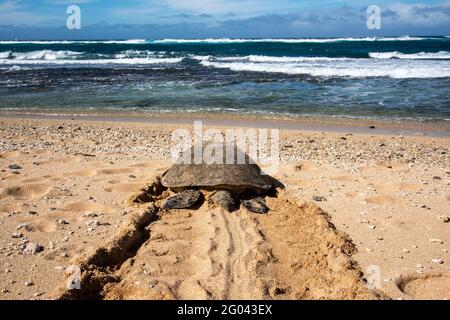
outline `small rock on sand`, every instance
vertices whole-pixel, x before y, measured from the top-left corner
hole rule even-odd
[[[19,224],[17,228],[15,229],[19,230],[23,228],[27,229],[26,228],[29,226],[25,223],[21,223],[23,224]]]
[[[13,233],[11,237],[17,239],[22,238],[23,236],[23,234],[19,232],[14,232],[16,233]]]
[[[436,264],[444,264],[444,260],[442,259],[432,259],[432,262]]]
[[[100,224],[98,220],[90,220],[86,222],[86,225],[88,226],[92,226],[96,227],[101,225]]]
[[[44,249],[44,247],[43,246],[36,243],[30,243],[25,247],[24,252],[26,254],[35,254],[43,251]]]
[[[328,200],[324,197],[320,196],[313,196],[312,199],[317,202],[321,202],[326,201]]]
[[[22,169],[22,167],[16,164],[11,164],[13,165],[9,165],[8,168],[11,170],[18,170]]]
[[[91,218],[98,217],[98,214],[93,212],[86,212],[86,213],[82,215],[82,217],[86,217]]]

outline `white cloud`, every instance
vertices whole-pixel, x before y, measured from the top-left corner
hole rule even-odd
[[[18,1],[7,0],[7,1],[0,2],[0,12],[3,13],[10,12],[8,11],[15,10],[18,6]]]
[[[172,9],[191,12],[199,14],[201,13],[212,14],[225,14],[233,12],[233,13],[250,14],[257,14],[268,13],[281,10],[284,11],[288,10],[293,7],[298,7],[298,5],[293,5],[292,1],[286,0],[164,0]]]
[[[18,0],[8,0],[0,2],[0,25],[10,25],[27,24],[25,25],[41,24],[45,21],[48,21],[49,17],[26,9],[22,1]]]
[[[89,3],[97,1],[98,0],[46,0],[45,2],[50,4],[65,5],[71,5],[76,4]]]
[[[399,2],[388,5],[384,8],[390,11],[392,14],[385,18],[386,19],[392,22],[406,25],[419,26],[428,26],[430,27],[435,26],[448,25],[450,22],[450,0],[447,0],[440,3],[434,4],[421,4],[423,3],[408,4]]]

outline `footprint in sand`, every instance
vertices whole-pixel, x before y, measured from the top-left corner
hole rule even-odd
[[[346,192],[345,195],[346,197],[351,198],[356,198],[358,196],[358,192],[352,191],[348,191],[350,192]]]
[[[421,190],[421,186],[413,183],[405,183],[401,182],[403,183],[394,183],[388,184],[374,185],[375,189],[381,192],[397,192],[406,191],[413,192]]]
[[[341,182],[350,182],[354,180],[355,178],[353,176],[349,175],[341,175],[339,176],[331,177],[331,180]]]
[[[17,212],[21,210],[21,209],[20,205],[16,204],[4,204],[0,205],[0,212]]]
[[[67,179],[63,176],[58,175],[54,176],[50,175],[45,175],[45,176],[30,178],[28,178],[21,181],[24,183],[45,183],[49,180],[57,182],[66,180]]]
[[[166,170],[167,168],[167,161],[153,161],[151,162],[147,162],[137,163],[130,166],[133,168],[151,168],[156,171],[162,170]]]
[[[143,163],[139,163],[131,165],[131,167],[138,168],[154,168],[155,166],[155,164],[151,162],[145,162]]]
[[[450,299],[450,274],[434,273],[429,273],[431,274],[404,276],[400,276],[396,281],[397,288],[410,299],[419,300],[425,300],[434,299],[439,300]]]
[[[116,169],[103,169],[98,171],[99,174],[110,175],[122,174],[133,173],[137,170],[133,168],[118,168]]]
[[[42,177],[36,177],[34,178],[30,178],[22,180],[23,183],[39,183],[43,182],[48,179]]]
[[[397,203],[397,199],[396,199],[393,197],[385,195],[380,195],[382,196],[379,196],[369,197],[364,200],[369,204],[382,205],[394,204]]]
[[[27,184],[15,186],[4,188],[0,190],[0,200],[6,199],[11,197],[15,199],[34,199],[42,197],[46,195],[53,188],[49,185],[44,183],[37,183],[35,184]]]
[[[11,151],[13,152],[9,152],[1,154],[0,153],[0,158],[8,160],[14,160],[20,158],[20,157],[22,154],[21,152],[17,151]]]
[[[118,184],[114,185],[111,187],[105,188],[105,191],[107,192],[111,192],[130,193],[135,192],[141,189],[142,187],[142,183],[124,183],[122,184]]]
[[[36,226],[37,230],[44,233],[50,233],[56,231],[57,227],[57,226],[56,222],[47,220],[43,220],[38,222],[37,221]]]
[[[25,230],[29,232],[34,232],[38,231],[44,233],[51,233],[57,230],[57,222],[56,224],[57,219],[55,219],[52,215],[51,219],[50,217],[45,218],[41,218],[37,220],[33,218],[28,217],[19,221],[21,223],[26,224]]]
[[[362,172],[369,173],[373,173],[377,174],[384,171],[386,169],[399,171],[404,170],[408,170],[408,166],[403,163],[394,162],[390,163],[380,163],[363,166],[359,167],[359,170]]]
[[[79,177],[92,177],[96,175],[97,175],[97,171],[92,169],[84,169],[86,170],[81,170],[72,172],[65,174],[65,176],[72,177],[74,176]]]
[[[42,150],[37,150],[35,153],[42,156],[46,156],[51,154],[52,152],[46,149],[40,149]]]
[[[108,183],[109,184],[113,185],[122,183],[122,180],[109,180]]]
[[[81,202],[73,202],[68,204],[61,210],[65,211],[80,212],[85,212],[89,211],[94,212],[107,212],[112,210],[112,208],[106,205],[101,204],[97,203]]]

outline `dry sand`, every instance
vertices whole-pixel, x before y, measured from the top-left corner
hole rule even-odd
[[[0,123],[0,299],[92,298],[97,299],[379,299],[450,299],[450,232],[450,139],[436,137],[309,132],[286,130],[281,132],[281,171],[275,176],[287,187],[275,197],[267,199],[271,210],[268,215],[251,214],[242,209],[230,215],[205,203],[199,210],[180,210],[167,213],[158,211],[149,203],[130,203],[129,199],[170,166],[170,136],[174,126],[153,124],[92,122],[57,120],[21,120],[4,118]],[[82,290],[66,290],[67,270],[74,264],[82,267]],[[376,268],[380,271],[380,290],[368,290],[365,279],[373,280]]]

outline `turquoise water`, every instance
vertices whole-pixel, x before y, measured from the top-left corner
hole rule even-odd
[[[0,109],[25,111],[46,110],[108,110],[154,112],[213,112],[293,117],[305,115],[391,119],[450,120],[450,37],[398,37],[397,38],[283,39],[130,40],[118,41],[0,41]]]

